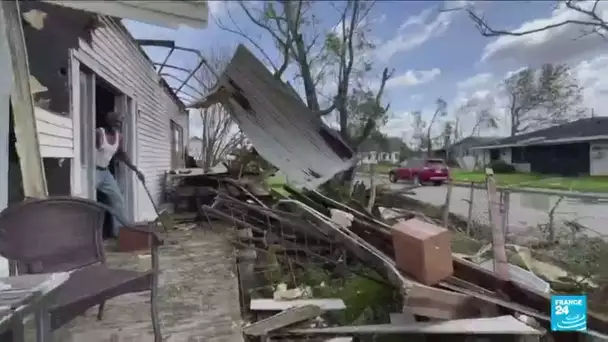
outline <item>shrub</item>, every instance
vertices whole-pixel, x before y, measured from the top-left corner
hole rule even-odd
[[[511,164],[505,162],[505,161],[501,160],[497,160],[490,163],[487,167],[489,167],[493,169],[494,173],[499,174],[504,174],[515,173],[516,171],[515,167]]]

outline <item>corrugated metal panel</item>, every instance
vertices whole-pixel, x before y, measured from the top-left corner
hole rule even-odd
[[[119,18],[129,19],[150,24],[168,27],[176,27],[181,24],[197,28],[203,28],[207,27],[208,19],[208,1],[177,0],[169,1],[75,1],[49,0],[42,0],[53,4],[101,14]]]
[[[145,175],[147,186],[154,197],[159,200],[163,173],[171,168],[171,147],[170,120],[174,121],[182,127],[186,135],[188,131],[188,118],[180,110],[178,105],[159,82],[159,77],[150,61],[142,54],[129,35],[121,27],[107,17],[100,17],[102,25],[92,33],[91,45],[81,40],[79,52],[96,61],[100,69],[101,75],[109,82],[117,86],[135,99],[139,112],[137,120],[137,165]],[[137,200],[136,206],[137,220],[146,220],[154,217],[154,211],[141,188],[136,196]]]
[[[73,124],[71,118],[54,114],[42,108],[35,107],[35,116],[41,154],[42,157],[59,158],[73,158]]]
[[[238,124],[262,156],[285,173],[290,181],[301,186],[315,187],[330,179],[336,174],[347,169],[355,163],[354,152],[323,123],[321,119],[309,110],[300,99],[295,97],[286,85],[275,79],[259,60],[242,45],[240,45],[222,77],[226,77],[237,92],[229,99],[230,103],[235,110],[231,113]]]

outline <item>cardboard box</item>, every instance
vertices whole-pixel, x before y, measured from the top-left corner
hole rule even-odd
[[[412,219],[405,221],[401,221],[395,224],[392,228],[392,237],[397,267],[402,271],[416,280],[426,285],[434,285],[447,278],[453,274],[452,256],[451,247],[451,235],[449,231],[442,227],[416,219]]]

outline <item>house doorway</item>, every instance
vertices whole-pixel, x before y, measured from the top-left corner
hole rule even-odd
[[[184,161],[185,155],[184,151],[183,128],[173,121],[172,120],[170,125],[171,129],[172,148],[171,157],[171,165],[172,169],[176,169],[180,168],[184,166]]]
[[[132,160],[135,160],[135,150],[134,146],[135,136],[135,120],[133,100],[122,92],[116,87],[98,75],[81,64],[79,76],[80,80],[80,92],[79,96],[80,104],[80,124],[81,140],[80,144],[81,154],[81,176],[85,197],[102,202],[107,202],[106,197],[95,189],[96,181],[95,177],[96,169],[95,161],[96,143],[95,129],[106,126],[109,113],[114,111],[123,115],[123,127],[121,131],[122,147]],[[126,169],[124,165],[112,159],[108,168],[117,181],[125,200],[125,213],[130,220],[134,218],[135,199],[134,192],[134,174]],[[104,229],[104,237],[111,236],[110,216],[108,215]]]
[[[498,161],[500,158],[500,150],[496,149],[491,149],[490,152],[490,160],[491,162]]]

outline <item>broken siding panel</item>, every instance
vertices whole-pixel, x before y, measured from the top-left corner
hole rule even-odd
[[[127,1],[67,1],[53,0],[52,3],[58,5],[86,11],[94,12],[110,16],[130,19],[150,24],[171,27],[176,27],[181,24],[199,28],[206,28],[208,19],[208,5],[207,1],[199,1],[185,0],[139,2]],[[50,0],[43,1],[51,2]]]
[[[80,52],[95,60],[100,68],[103,77],[134,98],[137,104],[137,158],[136,163],[146,177],[148,187],[153,197],[158,201],[161,197],[161,187],[163,175],[171,167],[171,150],[170,119],[181,125],[188,121],[180,112],[180,108],[164,87],[159,84],[160,79],[151,63],[142,53],[122,27],[106,17],[100,17],[100,25],[93,31],[90,45],[81,40]],[[142,189],[136,195],[136,220],[145,220],[154,218],[154,211]],[[182,128],[186,131],[188,126]]]
[[[73,158],[73,128],[72,119],[67,117],[54,114],[42,108],[35,107],[35,116],[41,154],[42,158]]]
[[[295,97],[292,91],[283,83],[275,79],[259,60],[242,45],[240,45],[222,77],[235,88],[235,93],[230,99],[230,104],[234,109],[231,113],[239,126],[251,141],[260,154],[271,163],[282,170],[289,178],[290,182],[304,186],[315,187],[327,181],[337,173],[347,169],[356,162],[352,150],[325,126],[320,118],[309,110],[300,99]]]

